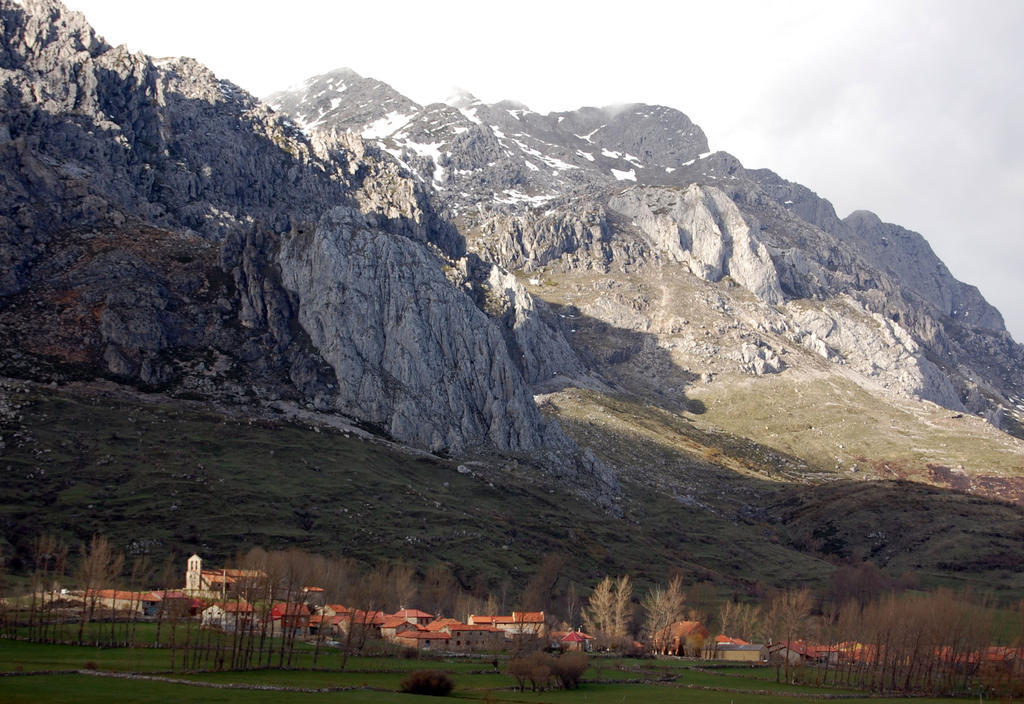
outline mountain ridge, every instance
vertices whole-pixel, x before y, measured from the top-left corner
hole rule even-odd
[[[742,258],[733,264],[743,285],[770,304],[801,298],[828,298],[839,292],[849,294],[862,306],[889,319],[907,332],[912,357],[918,345],[925,355],[954,360],[941,374],[919,355],[918,383],[891,382],[909,395],[932,400],[953,409],[985,414],[999,424],[999,414],[1014,415],[1021,384],[1005,381],[1019,376],[1024,354],[1005,329],[1000,315],[973,287],[955,280],[922,237],[860,211],[840,220],[831,204],[805,187],[786,181],[767,169],[748,170],[725,152],[710,153],[703,132],[681,113],[663,107],[632,104],[610,109],[588,108],[544,115],[500,102],[488,107],[466,94],[457,101],[460,116],[433,104],[365,123],[346,115],[320,116],[322,128],[352,131],[378,143],[437,193],[437,199],[469,236],[470,246],[505,267],[529,272],[585,247],[590,256],[601,250],[598,265],[608,267],[611,233],[606,210],[611,202],[622,203],[621,196],[607,194],[614,184],[637,182],[637,186],[680,188],[699,183],[727,194],[743,212],[732,220],[743,225],[755,253],[763,244],[769,253]],[[679,219],[695,217],[679,211],[676,223],[656,222],[660,216],[648,211],[643,234],[666,256],[686,263],[697,275],[718,279],[732,269],[720,255],[731,247],[714,215],[702,205],[705,236],[695,238]],[[692,138],[683,151],[674,151],[663,130],[643,133],[649,147],[640,148],[628,130],[607,130],[610,120],[626,115],[642,122],[652,117],[676,136]],[[310,103],[297,94],[279,93],[267,100],[300,116]],[[1016,373],[992,372],[989,362],[968,371],[974,357],[990,357],[993,348]],[[837,337],[831,352],[822,348],[821,333],[813,331],[813,345],[837,358],[859,353]],[[348,70],[345,94],[363,95],[359,80],[380,84]],[[576,218],[572,206],[564,207],[566,199],[595,203]],[[489,162],[477,149],[480,142],[490,144],[488,155],[500,154]],[[903,334],[880,329],[881,338],[892,342]],[[777,271],[755,275],[768,260]],[[341,100],[324,89],[317,99]],[[504,188],[503,178],[515,180],[516,188]],[[577,148],[584,143],[594,145],[590,153]],[[551,135],[571,135],[572,144]],[[680,244],[674,241],[673,227],[680,230]],[[517,162],[511,172],[503,159]],[[474,243],[474,229],[484,232]]]
[[[81,17],[53,0],[0,1],[4,53],[0,55],[0,243],[5,273],[0,289],[0,375],[47,385],[100,379],[179,401],[227,408],[270,426],[296,408],[316,428],[343,423],[449,462],[482,463],[508,492],[516,483],[570,493],[621,528],[625,542],[642,521],[681,523],[707,517],[757,532],[767,551],[787,501],[837,495],[869,479],[917,482],[979,495],[977,506],[1021,501],[1024,443],[994,428],[1022,434],[1024,352],[976,290],[955,280],[920,236],[857,213],[840,220],[828,200],[767,170],[748,170],[728,152],[710,151],[703,131],[678,110],[642,104],[540,115],[510,102],[418,105],[381,82],[347,71],[327,73],[274,100],[300,114],[288,118],[190,59],[153,59],[102,43]],[[95,447],[63,469],[103,472]],[[4,438],[19,442],[19,468],[42,456],[4,425]],[[787,547],[821,560],[804,535]],[[886,506],[856,505],[863,525]],[[281,473],[280,462],[266,460],[266,473]]]

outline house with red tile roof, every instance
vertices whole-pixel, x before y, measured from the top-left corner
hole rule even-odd
[[[403,646],[420,650],[428,650],[447,651],[451,637],[446,631],[430,631],[413,629],[398,633],[394,641]]]
[[[379,626],[381,637],[385,640],[394,642],[397,636],[409,630],[419,630],[422,628],[417,624],[412,622],[404,618],[396,616],[392,616],[387,618]]]
[[[552,632],[550,638],[552,647],[558,648],[564,651],[591,651],[595,637],[579,630],[575,631],[562,631]]]
[[[426,625],[434,619],[434,615],[425,612],[417,609],[409,609],[403,608],[391,615],[392,617],[405,619],[409,622],[419,625]]]
[[[664,629],[655,636],[654,640],[661,653],[693,657],[701,657],[704,644],[710,635],[708,630],[698,621],[677,621]]]
[[[259,570],[248,570],[228,568],[216,569],[204,569],[201,558],[196,553],[187,559],[185,587],[184,591],[190,596],[202,598],[226,600],[238,596],[247,598],[255,596],[254,591],[266,580],[266,574]]]
[[[254,607],[246,601],[230,601],[226,602],[211,604],[201,612],[201,625],[220,629],[229,632],[240,630],[248,630],[257,621]]]
[[[437,618],[426,625],[424,628],[429,631],[436,631],[445,630],[448,625],[463,625],[458,619],[450,618]]]
[[[179,618],[189,616],[197,616],[205,606],[204,602],[199,598],[189,595],[183,590],[161,590],[152,592],[153,596],[159,597],[158,611],[162,612],[163,618]]]
[[[295,631],[303,635],[308,633],[311,614],[306,604],[277,602],[272,606],[269,616],[271,634],[276,636]]]
[[[530,636],[542,638],[547,634],[546,618],[543,611],[535,612],[521,612],[513,611],[511,615],[470,615],[468,619],[468,625],[480,625],[493,626],[505,632],[507,638],[512,638],[518,636]]]

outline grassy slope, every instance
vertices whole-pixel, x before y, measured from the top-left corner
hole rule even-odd
[[[56,531],[75,544],[101,532],[129,553],[147,551],[156,556],[197,551],[215,561],[255,545],[271,548],[290,546],[355,557],[369,563],[380,557],[411,559],[422,567],[437,559],[450,562],[466,580],[479,573],[494,584],[507,579],[522,584],[547,552],[562,550],[569,554],[569,577],[590,584],[605,574],[631,573],[642,582],[664,579],[675,568],[719,578],[722,588],[741,590],[753,581],[821,583],[831,569],[828,564],[779,545],[759,528],[737,522],[719,512],[696,510],[638,481],[625,480],[626,516],[618,520],[577,501],[563,488],[548,483],[521,464],[509,470],[483,462],[470,475],[456,472],[457,462],[408,454],[337,431],[284,422],[230,418],[183,402],[155,399],[145,402],[91,390],[85,394],[36,388],[7,394],[21,409],[20,431],[10,426],[4,435],[8,445],[0,462],[5,488],[0,508],[5,554],[20,558],[38,531]]]
[[[472,463],[473,473],[459,474],[456,462],[403,452],[338,431],[290,422],[233,418],[159,396],[140,400],[91,388],[87,394],[21,386],[25,391],[7,391],[23,417],[4,431],[7,447],[0,462],[5,488],[0,509],[6,555],[21,558],[35,533],[56,530],[74,545],[99,531],[130,553],[147,551],[157,557],[196,550],[215,562],[255,545],[271,548],[296,545],[312,551],[353,556],[368,564],[381,557],[410,559],[423,568],[437,559],[452,564],[466,585],[478,574],[491,583],[523,584],[546,553],[561,550],[569,555],[567,577],[589,585],[605,574],[631,573],[641,584],[663,580],[672,569],[712,581],[720,592],[743,592],[756,584],[822,586],[831,572],[835,540],[826,544],[814,531],[840,514],[844,554],[870,556],[894,570],[918,569],[929,583],[961,583],[965,578],[980,581],[1008,597],[1024,593],[1024,576],[1012,558],[1024,544],[1020,508],[908,483],[793,482],[800,461],[727,434],[699,429],[690,419],[625,397],[570,389],[550,395],[543,408],[562,417],[566,429],[619,469],[625,492],[623,519],[606,516],[532,473],[524,464]]]

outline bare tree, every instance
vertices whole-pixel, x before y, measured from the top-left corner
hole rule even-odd
[[[682,588],[682,578],[679,574],[672,578],[667,587],[655,586],[647,594],[643,600],[642,605],[646,612],[645,626],[654,648],[657,652],[662,652],[666,649],[671,625],[682,618],[685,606],[685,594]]]
[[[549,615],[553,613],[555,604],[560,600],[556,589],[566,563],[566,556],[561,553],[550,553],[545,558],[536,572],[524,588],[521,601],[525,609],[529,611],[543,611]]]
[[[805,637],[807,631],[812,602],[810,590],[806,588],[792,589],[776,594],[770,602],[766,620],[768,623],[772,638],[784,642],[788,651],[792,649],[794,642]],[[790,681],[790,657],[787,651],[784,661],[786,681]]]
[[[612,620],[612,633],[615,638],[621,641],[629,637],[632,618],[632,602],[633,586],[629,575],[623,575],[616,580]]]
[[[615,601],[611,577],[606,576],[593,590],[587,602],[587,606],[583,611],[584,622],[588,630],[598,638],[603,639],[611,634],[614,615]]]
[[[442,563],[433,563],[426,571],[421,592],[424,608],[429,609],[433,614],[450,616],[453,612],[456,599],[461,590],[459,588],[450,568]]]
[[[106,537],[94,535],[88,547],[83,546],[77,573],[78,582],[83,592],[81,619],[79,627],[78,643],[83,644],[85,626],[95,609],[98,596],[97,592],[100,587],[111,580],[113,576],[120,573],[124,559],[123,555],[114,551]]]

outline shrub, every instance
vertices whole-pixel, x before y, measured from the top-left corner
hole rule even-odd
[[[559,681],[564,689],[573,689],[579,686],[580,679],[588,666],[588,657],[582,652],[573,652],[564,654],[558,657],[552,658],[551,667],[553,674]]]
[[[550,686],[553,677],[563,689],[572,689],[578,687],[581,678],[588,665],[588,658],[585,654],[577,652],[556,656],[548,653],[538,652],[525,657],[512,659],[509,663],[508,673],[516,679],[520,689],[524,690],[528,680],[533,691],[542,691]]]
[[[434,670],[421,670],[410,673],[401,683],[401,691],[405,693],[438,696],[448,696],[454,687],[454,682],[446,673]]]

